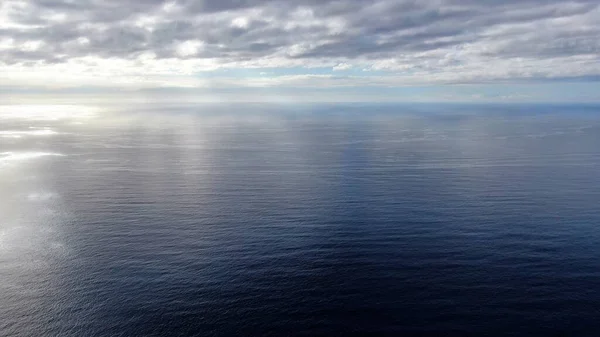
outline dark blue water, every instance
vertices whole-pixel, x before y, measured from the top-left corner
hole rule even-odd
[[[206,105],[193,107],[116,107],[91,110],[85,107],[2,107],[0,121],[0,336],[600,336],[600,106],[323,105],[319,106]]]

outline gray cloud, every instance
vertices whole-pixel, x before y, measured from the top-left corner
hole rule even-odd
[[[600,75],[600,2],[596,0],[422,0],[418,1],[384,0],[308,0],[298,1],[276,0],[183,0],[173,1],[147,0],[131,1],[109,0],[4,0],[0,6],[0,64],[11,65],[34,64],[58,64],[82,57],[134,60],[143,55],[151,55],[155,59],[210,59],[224,67],[264,66],[268,60],[275,66],[309,66],[351,64],[371,69],[439,75],[445,78],[454,78],[450,73],[465,73],[461,80],[468,81],[473,78],[540,77],[591,76]],[[555,68],[563,63],[564,72]]]

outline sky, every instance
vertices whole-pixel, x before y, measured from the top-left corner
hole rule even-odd
[[[600,0],[413,0],[174,0],[1,0],[0,5],[0,99],[22,95],[40,97],[64,96],[137,95],[156,97],[188,96],[206,100],[379,101],[600,102]]]

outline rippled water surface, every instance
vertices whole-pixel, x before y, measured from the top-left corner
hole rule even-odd
[[[315,106],[208,105],[184,107],[167,106],[99,108],[79,106],[0,106],[0,336],[348,336],[352,335],[443,336],[600,336],[600,106],[325,105]]]

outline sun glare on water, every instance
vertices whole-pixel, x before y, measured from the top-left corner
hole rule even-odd
[[[99,112],[99,108],[93,106],[77,105],[0,105],[0,119],[17,119],[39,121],[77,120],[84,119],[88,119],[93,117]]]

